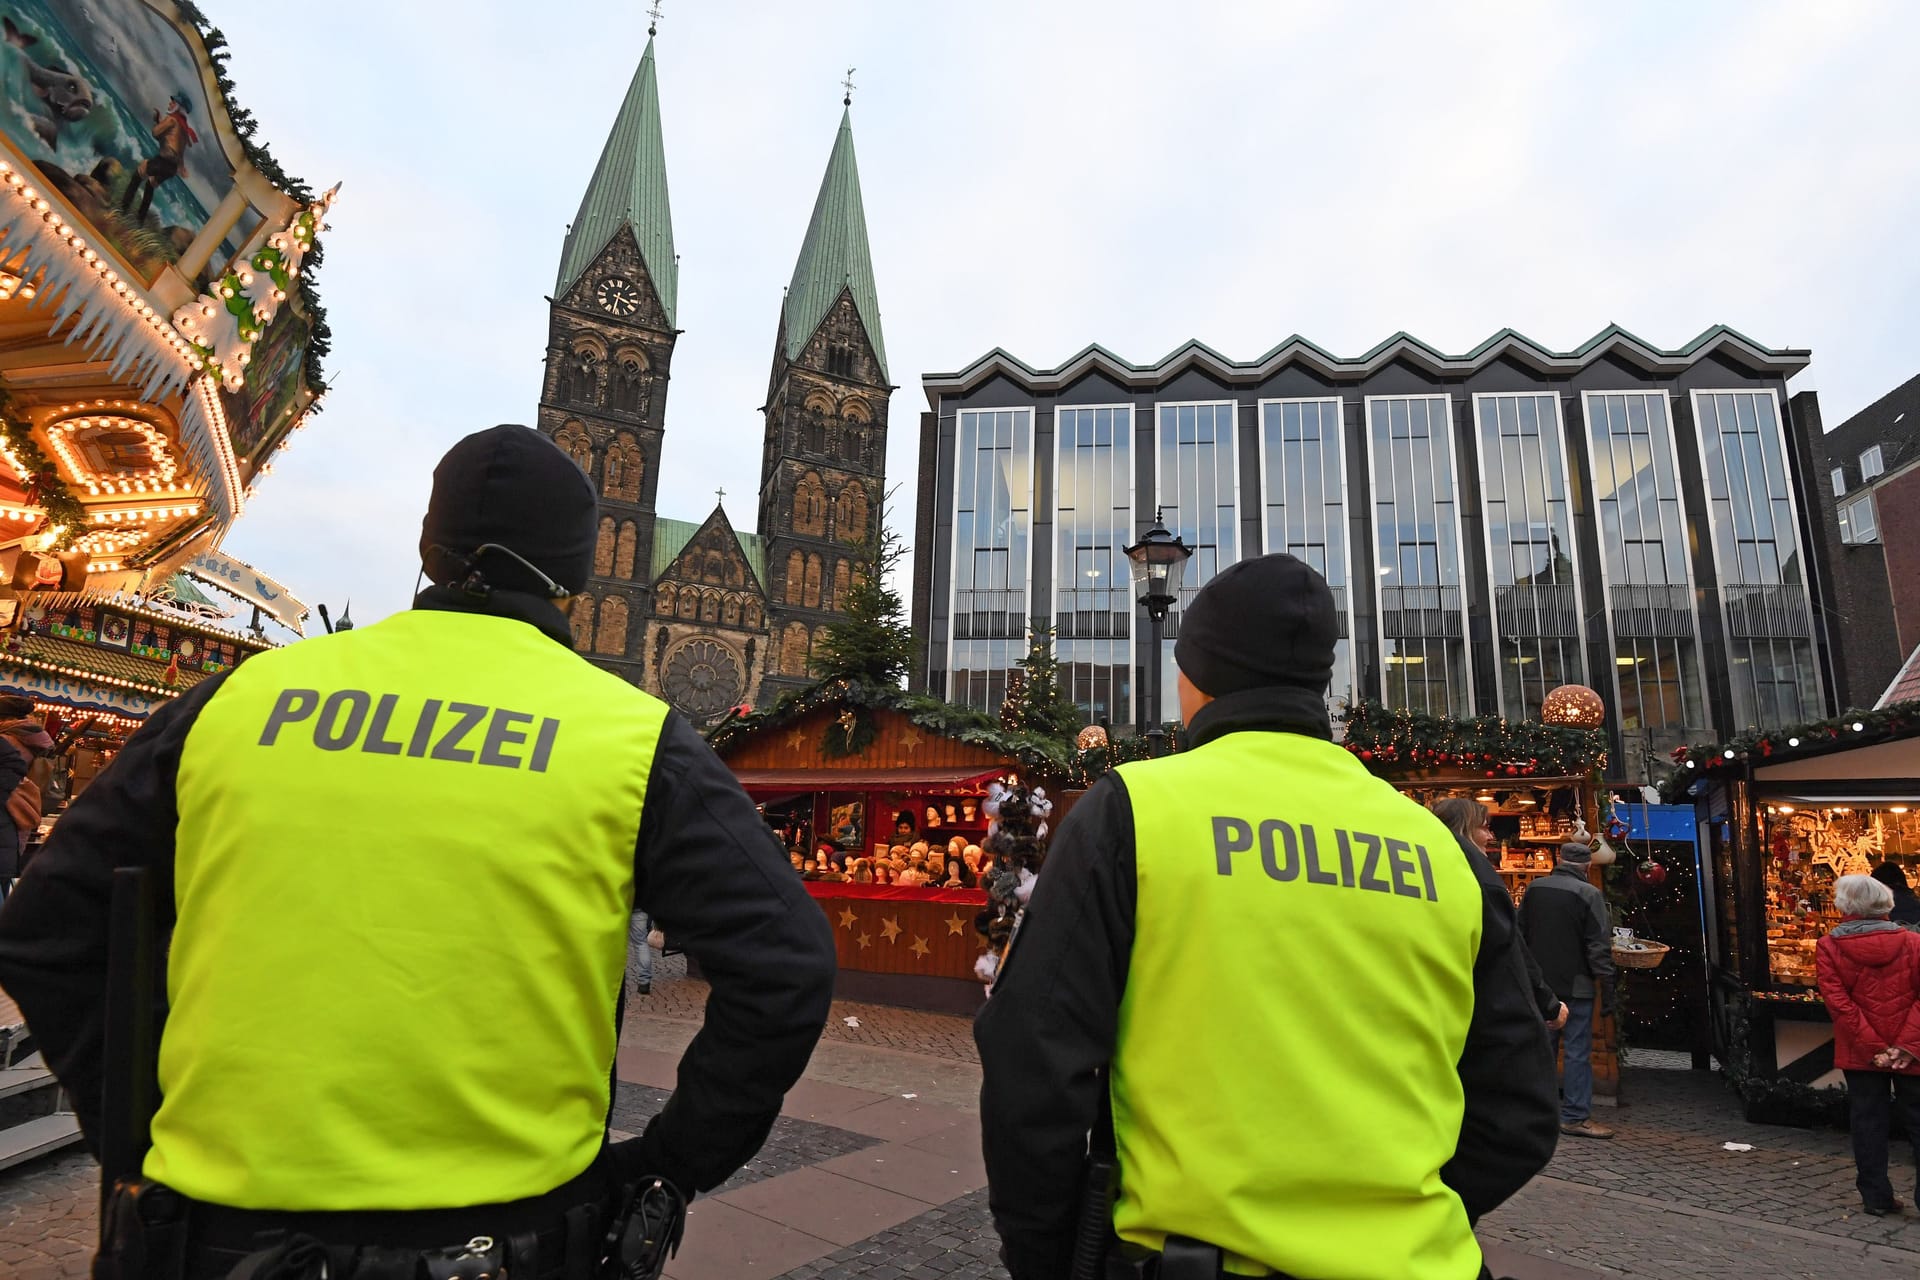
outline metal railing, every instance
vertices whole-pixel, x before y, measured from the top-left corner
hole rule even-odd
[[[1572,585],[1533,585],[1529,584],[1495,588],[1495,600],[1499,634],[1505,638],[1577,638],[1579,634],[1579,615],[1575,591]]]
[[[1381,587],[1382,634],[1389,639],[1438,638],[1459,638],[1463,633],[1463,619],[1460,587],[1452,586],[1416,586],[1412,587]]]
[[[1727,584],[1720,589],[1726,609],[1730,636],[1734,638],[1804,639],[1811,637],[1811,613],[1806,587],[1799,585],[1757,584]]]
[[[1615,638],[1694,638],[1695,624],[1691,591],[1685,586],[1624,585],[1609,588],[1608,597]]]

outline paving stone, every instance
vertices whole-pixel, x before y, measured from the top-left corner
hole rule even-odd
[[[882,1138],[784,1116],[777,1119],[760,1151],[716,1192],[742,1187],[881,1144]],[[647,1122],[664,1108],[671,1091],[649,1086],[620,1083],[612,1110],[613,1127],[636,1133],[643,1132]]]

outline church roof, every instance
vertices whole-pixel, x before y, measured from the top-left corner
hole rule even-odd
[[[786,359],[796,359],[845,290],[849,289],[884,378],[887,365],[860,185],[848,109],[843,116],[786,299],[783,315]]]
[[[555,297],[564,295],[625,225],[632,229],[669,325],[675,321],[677,294],[677,268],[672,231],[653,42],[650,38],[564,244]]]
[[[656,517],[649,576],[657,580],[671,565],[705,523]],[[765,545],[759,534],[735,530],[735,536],[750,567],[763,587],[767,580]]]

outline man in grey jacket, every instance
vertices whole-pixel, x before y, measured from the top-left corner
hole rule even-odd
[[[1614,1131],[1591,1120],[1592,1082],[1591,1055],[1594,1024],[1601,990],[1614,974],[1607,909],[1603,892],[1588,879],[1593,854],[1585,843],[1571,842],[1561,845],[1554,872],[1534,880],[1525,893],[1519,913],[1520,929],[1546,980],[1569,1010],[1564,1027],[1552,1034],[1564,1047],[1561,1118],[1562,1133],[1597,1139],[1611,1138]]]

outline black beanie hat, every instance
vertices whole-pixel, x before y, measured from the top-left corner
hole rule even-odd
[[[1324,695],[1330,685],[1338,630],[1333,594],[1323,576],[1301,560],[1287,554],[1269,554],[1233,564],[1213,577],[1181,612],[1174,657],[1179,668],[1200,691],[1215,697],[1268,686],[1296,686]]]
[[[548,438],[523,425],[502,424],[467,436],[452,447],[435,468],[431,498],[422,528],[420,552],[430,578],[445,586],[465,577],[468,559],[482,545],[497,544],[522,557],[571,594],[583,589],[591,575],[597,530],[597,501],[590,481],[575,461]],[[491,587],[548,596],[551,590],[511,556],[491,552],[477,557],[474,565]]]

